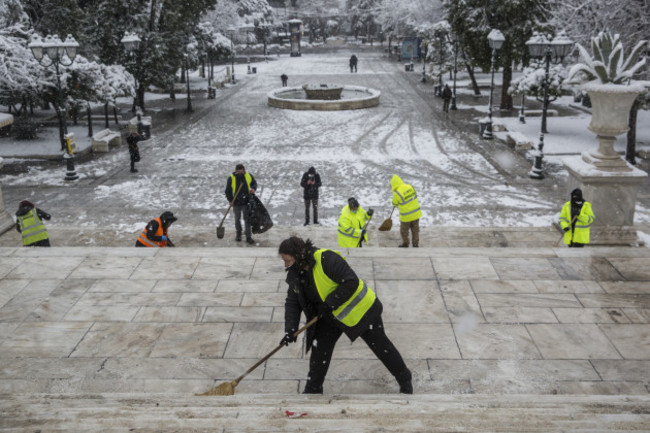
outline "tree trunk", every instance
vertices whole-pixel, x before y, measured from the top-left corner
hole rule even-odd
[[[91,109],[90,105],[87,105],[87,109],[86,109],[88,121],[88,136],[91,137],[93,136],[93,132],[92,115]]]
[[[145,90],[144,85],[140,84],[137,90],[137,96],[139,104],[139,106],[143,112],[145,109]]]
[[[104,107],[105,126],[105,128],[107,128],[108,129],[110,125],[109,124],[109,119],[108,106],[108,102],[105,102]]]
[[[186,82],[185,79],[185,67],[183,66],[181,66],[180,80],[179,82],[183,84]]]
[[[170,96],[169,94],[170,99],[175,101],[176,98],[175,93],[175,83],[173,79],[170,82],[169,86]]]
[[[72,107],[71,108],[73,121],[73,125],[77,126],[78,124],[78,116],[79,110],[77,106],[76,105]]]
[[[205,78],[206,77],[205,72],[205,61],[203,60],[201,60],[200,74],[199,74],[201,78]]]
[[[119,123],[117,113],[117,108],[115,104],[113,104],[112,109],[113,107],[113,113],[114,119],[116,126]]]
[[[637,117],[639,105],[639,98],[636,98],[631,108],[629,116],[629,129],[627,135],[627,142],[625,159],[631,164],[636,165],[635,155],[636,151],[636,131]]]
[[[508,94],[508,89],[511,83],[513,74],[511,62],[508,62],[507,66],[504,66],[503,71],[502,77],[503,77],[502,83],[501,94],[501,99],[500,110],[511,110],[513,107],[513,100],[512,95]]]
[[[480,96],[481,94],[480,89],[476,80],[473,69],[468,63],[465,63],[466,68],[472,84],[473,91],[475,96]]]

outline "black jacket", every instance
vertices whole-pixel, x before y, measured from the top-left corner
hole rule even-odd
[[[318,314],[319,306],[323,303],[318,293],[311,270],[300,270],[295,265],[288,269],[286,281],[289,286],[285,303],[285,332],[293,334],[299,327],[301,313],[304,312],[308,321]],[[336,290],[329,295],[325,301],[333,310],[337,308],[348,300],[358,288],[359,280],[355,273],[345,260],[338,254],[333,251],[324,251],[321,257],[323,269],[328,277],[339,284]],[[319,319],[314,326],[310,327],[307,331],[306,352],[311,348],[315,332],[315,328],[321,326],[334,326],[339,328],[353,341],[368,329],[369,324],[373,323],[375,319],[381,315],[383,308],[381,303],[377,297],[374,303],[358,324],[351,328],[344,325],[331,315]],[[314,248],[311,253],[313,256]]]
[[[244,176],[238,176],[233,172],[232,174],[236,176],[236,180],[235,191],[232,190],[231,177],[229,176],[226,183],[225,194],[228,202],[233,202],[233,197],[242,182],[243,184],[242,188],[236,198],[234,205],[237,206],[245,205],[248,203],[250,194],[249,193]],[[257,184],[255,179],[253,175],[249,173],[251,177],[251,183],[250,188],[256,190],[257,190]]]
[[[442,96],[444,100],[451,100],[451,99],[453,95],[452,90],[448,87],[444,87],[442,91]]]
[[[30,212],[33,208],[24,206],[24,207],[19,208],[16,214],[17,217],[21,217],[25,215]],[[43,211],[38,208],[35,208],[37,213],[38,217],[44,220],[49,220],[51,219],[51,215]],[[20,225],[20,224],[17,220],[16,225],[16,229],[19,233],[21,232]]]
[[[300,185],[304,190],[303,199],[319,199],[319,188],[322,185],[321,180],[319,173],[314,173],[315,184],[309,186],[307,183],[309,179],[309,172],[305,172],[302,177]]]

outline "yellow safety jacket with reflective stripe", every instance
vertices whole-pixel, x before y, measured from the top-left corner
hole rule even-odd
[[[20,226],[23,245],[27,246],[39,241],[50,238],[44,224],[37,214],[37,210],[35,208],[26,214],[21,216],[17,216],[17,220]]]
[[[585,201],[575,222],[575,228],[564,233],[564,243],[568,245],[572,242],[584,244],[588,244],[590,240],[590,227],[595,219],[595,217],[592,210],[591,203]],[[564,204],[562,209],[559,221],[560,225],[563,229],[567,227],[571,227],[571,202],[569,201]]]
[[[237,191],[236,186],[236,176],[233,174],[231,174],[231,184],[233,196],[234,197]],[[247,192],[250,192],[250,188],[252,180],[252,179],[251,175],[247,172],[244,173],[244,174],[246,182],[246,185],[248,189]]]
[[[345,302],[332,312],[334,317],[348,327],[352,327],[358,324],[374,303],[376,298],[374,291],[370,288],[359,278],[359,285],[353,295]],[[323,303],[329,295],[337,289],[338,284],[329,278],[325,273],[322,266],[321,259],[323,252],[328,251],[327,249],[319,249],[314,254],[316,264],[313,269],[313,275],[317,290]],[[340,255],[339,251],[329,250],[334,252]]]
[[[414,221],[420,218],[422,214],[415,189],[410,185],[403,182],[399,176],[393,175],[391,182],[391,187],[393,192],[392,205],[398,207],[400,216],[400,221],[405,222],[409,222]]]
[[[342,210],[338,222],[338,243],[341,248],[354,248],[358,247],[359,242],[362,230],[368,218],[366,211],[360,206],[356,213],[352,213],[349,208],[347,204]],[[363,239],[367,244],[368,238],[367,232]]]

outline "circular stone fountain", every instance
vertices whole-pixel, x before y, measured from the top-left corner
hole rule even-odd
[[[329,111],[359,109],[373,107],[379,105],[380,92],[374,89],[358,86],[327,84],[310,84],[299,87],[285,87],[273,90],[268,95],[268,105],[273,107],[286,109],[301,110],[312,110]]]

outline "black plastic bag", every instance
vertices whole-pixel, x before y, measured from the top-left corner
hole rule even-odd
[[[257,196],[251,193],[247,206],[247,216],[253,234],[258,234],[263,233],[270,229],[273,225],[270,215],[265,207]]]

